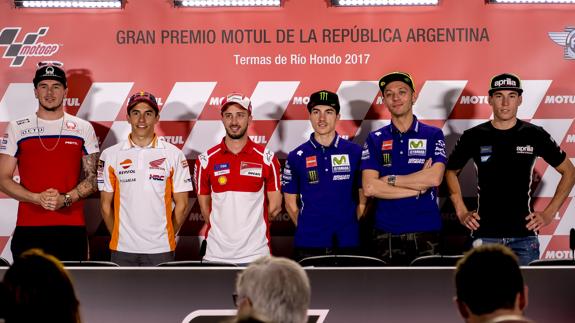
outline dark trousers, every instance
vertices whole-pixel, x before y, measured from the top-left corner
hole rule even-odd
[[[54,256],[62,261],[80,261],[88,259],[88,244],[86,228],[82,226],[17,226],[14,232],[11,243],[11,250],[14,258],[26,251],[32,248],[42,249],[46,253]]]
[[[376,257],[383,259],[390,265],[399,266],[407,266],[416,258],[431,255],[440,254],[440,234],[436,232],[410,233],[395,235],[374,228],[373,241],[373,249]]]
[[[175,257],[175,252],[156,253],[154,254],[132,253],[111,250],[111,261],[121,266],[156,266],[161,263],[174,261]]]
[[[360,255],[361,251],[359,247],[355,247],[331,248],[309,248],[295,247],[294,252],[294,257],[293,257],[295,261],[299,261],[305,258],[316,256],[331,255]]]

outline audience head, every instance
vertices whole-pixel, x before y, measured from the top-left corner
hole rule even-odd
[[[456,296],[456,301],[460,314],[468,321],[481,321],[476,318],[492,315],[493,313],[521,314],[527,303],[527,288],[524,283],[517,256],[507,247],[497,244],[489,244],[472,249],[458,262],[455,274]]]
[[[14,262],[6,272],[3,281],[5,288],[7,301],[5,323],[22,322],[41,322],[45,321],[63,323],[80,323],[79,303],[76,297],[72,283],[62,264],[54,257],[45,253],[38,249],[31,249],[21,254]]]
[[[311,293],[309,280],[304,270],[295,261],[284,258],[268,256],[259,259],[249,265],[243,272],[238,275],[236,286],[238,313],[239,322],[245,317],[250,317],[262,322],[285,323],[302,323],[307,322],[307,312],[309,305]]]

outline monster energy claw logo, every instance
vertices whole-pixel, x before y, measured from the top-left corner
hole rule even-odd
[[[308,173],[308,180],[309,184],[315,184],[319,183],[319,180],[318,175],[316,170],[309,170]]]
[[[384,167],[388,167],[392,166],[391,154],[389,153],[384,153],[382,156],[383,161],[383,165]]]
[[[320,95],[320,100],[325,101],[329,100],[328,99],[328,93],[324,91],[323,91],[319,93]]]

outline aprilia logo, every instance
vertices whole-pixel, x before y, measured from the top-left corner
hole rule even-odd
[[[9,67],[21,67],[24,63],[27,57],[32,56],[51,56],[59,50],[60,45],[56,44],[45,44],[41,42],[38,42],[38,39],[46,35],[50,27],[40,27],[36,33],[27,33],[21,42],[17,42],[16,39],[21,30],[21,27],[7,27],[0,31],[0,46],[5,46],[7,47],[2,56],[4,58],[11,58],[12,60]]]

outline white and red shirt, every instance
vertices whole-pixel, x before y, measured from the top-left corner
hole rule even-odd
[[[4,136],[0,141],[0,153],[9,155],[17,158],[20,184],[29,191],[37,193],[53,188],[62,193],[70,191],[79,183],[82,172],[82,156],[99,152],[98,142],[93,127],[89,122],[65,113],[62,118],[55,120],[49,120],[39,119],[35,113],[24,118],[10,122]],[[67,207],[61,208],[55,211],[46,210],[35,204],[21,201],[18,208],[17,226],[85,226],[83,199]]]
[[[172,221],[173,201],[173,193],[189,191],[193,189],[192,181],[187,161],[182,151],[172,144],[159,140],[155,136],[150,145],[143,147],[137,146],[129,139],[105,149],[102,153],[98,167],[98,183],[99,191],[114,192],[114,226],[110,243],[110,250],[134,253],[160,253],[174,251],[176,244]]]
[[[268,203],[267,192],[280,190],[280,164],[272,152],[248,139],[243,149],[237,154],[230,152],[225,144],[224,140],[218,145],[201,154],[195,164],[194,175],[197,193],[201,195],[211,195],[211,208],[209,226],[206,233],[207,245],[205,260],[238,263],[249,263],[262,256],[270,254],[270,238],[268,216]]]

